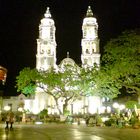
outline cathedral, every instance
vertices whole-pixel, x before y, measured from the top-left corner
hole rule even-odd
[[[56,30],[55,26],[55,22],[52,17],[49,8],[47,8],[46,12],[43,19],[41,19],[41,22],[39,26],[39,37],[37,40],[37,44],[36,65],[36,69],[39,71],[43,71],[47,70],[52,67],[56,68],[58,67],[57,63],[56,52],[56,48],[57,46],[55,38],[55,30]],[[85,68],[90,67],[94,67],[94,63],[95,64],[100,67],[100,54],[99,47],[98,28],[98,24],[96,19],[93,15],[93,13],[90,6],[88,6],[87,12],[85,17],[83,20],[82,28],[81,51],[81,66]],[[26,107],[24,108],[29,110],[35,114],[39,113],[42,110],[47,108],[48,110],[48,114],[58,114],[58,112],[53,98],[49,95],[48,95],[39,89],[37,89],[36,92],[34,100],[26,100],[25,106]],[[100,110],[101,106],[102,108],[102,103],[100,98],[95,96],[90,96],[92,97],[84,97],[83,99],[75,101],[74,103],[68,106],[69,111],[73,114],[78,113],[91,113],[91,114],[95,113]],[[59,65],[68,64],[75,64],[75,61],[71,58],[69,57],[69,53],[67,53],[67,57],[63,59]],[[60,103],[61,109],[62,107],[62,103]]]

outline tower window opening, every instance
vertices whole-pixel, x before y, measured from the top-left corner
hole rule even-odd
[[[54,39],[53,32],[53,28],[51,27],[50,35],[50,39]]]
[[[48,51],[47,49],[47,54],[51,54],[50,48]]]
[[[40,50],[42,51],[39,53],[43,54],[44,52],[44,50]]]
[[[87,32],[85,29],[83,32],[83,36],[85,39]]]
[[[89,50],[87,49],[86,48],[86,53],[89,54]]]

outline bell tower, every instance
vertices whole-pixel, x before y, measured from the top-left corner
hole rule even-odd
[[[96,20],[97,19],[93,17],[93,13],[90,6],[88,6],[88,10],[87,11],[86,16],[83,20],[82,30],[83,34],[81,42],[82,50],[81,58],[82,64],[82,66],[86,68],[87,67],[94,67],[95,63],[98,67],[100,64],[100,58],[99,47],[98,30],[98,25]]]
[[[45,15],[44,13],[44,18],[42,19],[40,24],[39,27],[39,38],[37,40],[37,47],[36,64],[36,68],[39,70],[46,70],[50,68],[51,67],[56,67],[56,48],[55,33],[55,29],[56,31],[54,21],[52,18],[49,8],[47,8]]]

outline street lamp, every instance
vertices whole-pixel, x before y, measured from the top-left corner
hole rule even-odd
[[[5,106],[4,109],[5,111],[9,111],[11,108],[10,106]]]
[[[116,110],[116,112],[117,110],[119,115],[120,113],[120,111],[124,109],[125,109],[125,105],[121,104],[120,106],[119,104],[115,102],[113,105],[113,106]]]
[[[125,104],[124,106],[123,104],[119,106],[120,111],[121,110],[125,109]]]
[[[111,113],[111,107],[109,106],[106,107],[107,113]]]
[[[21,107],[19,107],[18,110],[19,112],[23,112],[23,108]]]
[[[116,109],[120,108],[119,107],[119,105],[116,101],[114,104],[113,102],[113,107]]]

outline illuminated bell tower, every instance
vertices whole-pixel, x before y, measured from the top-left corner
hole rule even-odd
[[[93,17],[93,13],[90,6],[88,6],[88,11],[87,9],[86,17],[84,18],[82,27],[83,35],[81,43],[82,48],[82,52],[81,56],[82,66],[86,68],[87,67],[92,67],[96,64],[98,67],[100,64],[100,58],[99,47],[98,30],[98,25],[96,20],[97,19]]]
[[[51,16],[49,8],[47,8],[45,15],[44,13],[44,17],[41,21],[41,23],[39,27],[39,38],[37,40],[37,47],[36,64],[36,68],[39,70],[46,70],[51,67],[56,67],[56,49],[55,32],[55,28],[54,21]]]

